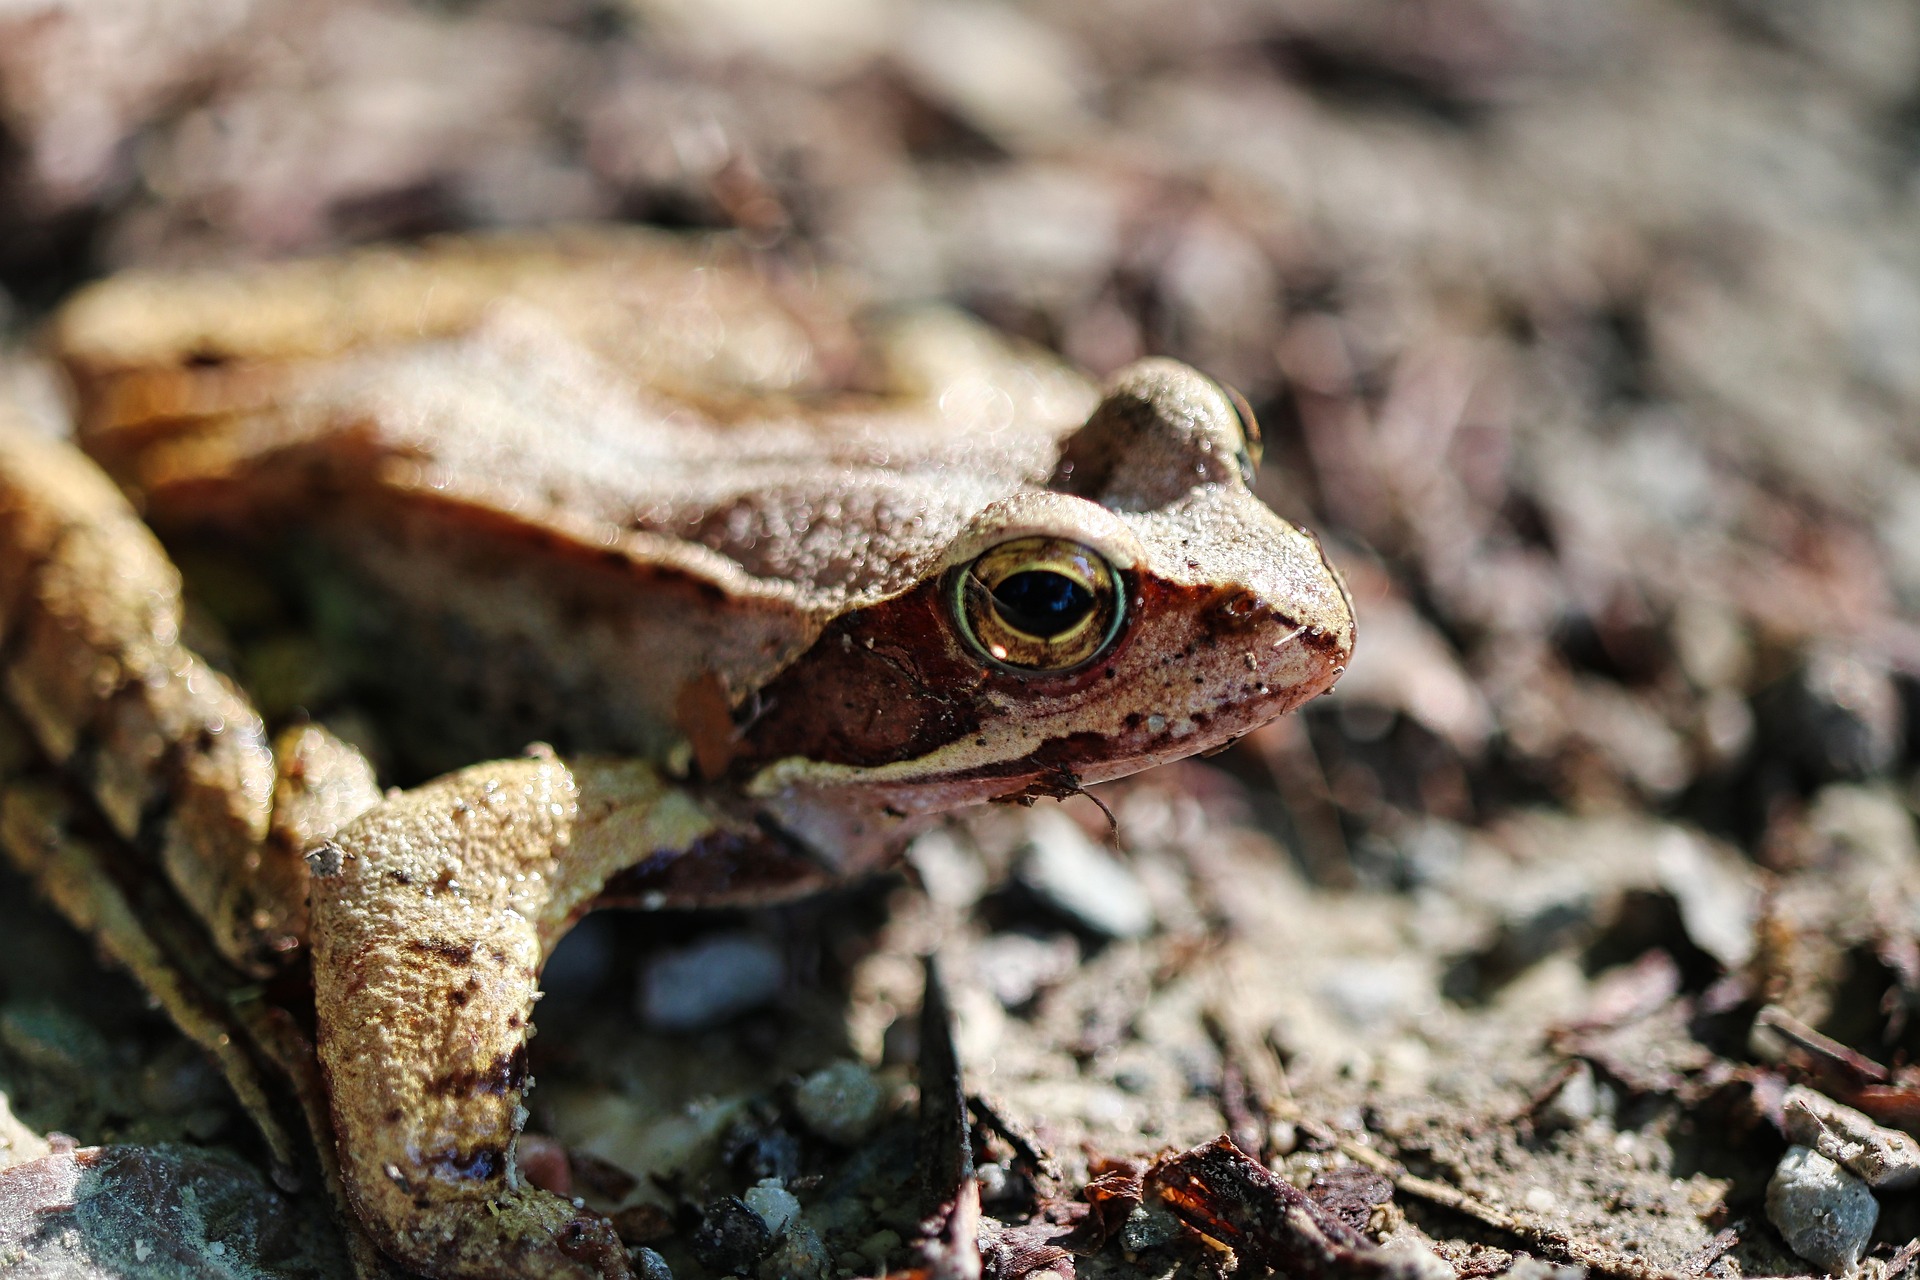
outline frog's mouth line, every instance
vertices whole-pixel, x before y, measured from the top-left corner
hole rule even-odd
[[[763,766],[746,781],[746,793],[767,799],[798,788],[880,792],[888,796],[887,807],[907,814],[1022,795],[1037,787],[1037,794],[1070,794],[1084,784],[1100,782],[1219,747],[1330,689],[1344,671],[1344,648],[1337,636],[1297,623],[1269,644],[1275,649],[1303,645],[1318,652],[1320,673],[1280,691],[1173,719],[1130,712],[1114,731],[1084,729],[1052,734],[1036,731],[1021,741],[1010,735],[986,762],[979,759],[986,748],[970,733],[914,757],[877,764],[845,764],[792,755]]]

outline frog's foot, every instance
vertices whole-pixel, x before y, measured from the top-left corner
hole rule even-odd
[[[123,852],[84,831],[84,819],[66,788],[41,765],[13,771],[0,762],[0,853],[34,881],[62,914],[93,937],[99,948],[133,975],[180,1030],[216,1060],[236,1097],[263,1134],[281,1178],[293,1177],[302,1164],[301,1153],[275,1104],[276,1091],[252,1052],[250,1029],[240,1024],[249,1009],[232,999],[234,973],[211,958],[203,965],[182,964],[182,936],[191,927],[161,894],[145,893],[138,877],[124,876]],[[0,708],[0,760],[4,760],[17,728]]]
[[[180,577],[161,546],[104,474],[69,445],[0,425],[0,693],[15,709],[46,758],[90,795],[117,837],[157,859],[186,904],[205,922],[222,956],[252,974],[264,977],[304,932],[304,845],[379,800],[370,769],[356,753],[316,729],[301,729],[282,741],[286,756],[277,768],[259,717],[232,684],[181,643]]]
[[[786,895],[811,884],[806,863],[752,823],[730,820],[637,761],[564,763],[549,754],[476,766],[390,799],[313,853],[313,963],[321,1055],[348,1195],[369,1231],[403,1263],[436,1277],[570,1277],[627,1275],[626,1255],[607,1223],[524,1183],[515,1163],[515,1143],[526,1118],[527,1041],[540,968],[552,947],[582,912],[610,898],[673,905]]]

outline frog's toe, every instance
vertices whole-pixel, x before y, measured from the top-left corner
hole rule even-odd
[[[412,1271],[441,1280],[632,1280],[628,1255],[610,1223],[551,1193],[521,1186],[490,1199],[461,1198],[436,1200],[416,1187],[400,1191],[397,1196],[359,1197],[356,1206],[364,1224],[385,1251]]]

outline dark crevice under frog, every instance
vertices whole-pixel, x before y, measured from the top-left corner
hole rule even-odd
[[[1316,543],[1250,494],[1257,439],[1245,407],[1212,380],[1170,360],[1142,360],[1099,389],[952,316],[905,316],[855,323],[829,287],[753,261],[721,242],[583,231],[457,241],[226,273],[120,276],[81,293],[56,318],[50,338],[77,391],[80,449],[0,427],[0,695],[38,754],[0,793],[0,838],[63,910],[97,932],[244,1084],[248,1065],[170,962],[186,927],[132,889],[76,878],[70,859],[113,842],[157,868],[228,970],[271,985],[311,967],[314,1054],[302,1025],[263,1008],[242,1018],[256,1058],[308,1079],[323,1159],[370,1239],[405,1265],[435,1276],[626,1275],[626,1255],[605,1221],[523,1181],[516,1167],[530,1020],[544,958],[582,913],[613,902],[654,908],[772,901],[880,866],[930,816],[974,802],[1053,796],[1218,746],[1333,686],[1354,642],[1350,603]],[[534,747],[384,795],[365,756],[315,721],[269,732],[244,690],[182,639],[181,577],[160,540],[327,567],[328,591],[350,586],[381,652],[358,659],[418,760],[437,768]]]

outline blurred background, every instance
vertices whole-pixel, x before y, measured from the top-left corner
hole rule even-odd
[[[1109,3],[735,0],[57,3],[17,0],[0,11],[0,307],[18,336],[78,282],[122,266],[228,262],[464,228],[607,219],[738,231],[768,252],[851,273],[877,303],[949,299],[1102,374],[1146,352],[1178,355],[1243,389],[1266,425],[1268,498],[1330,538],[1365,605],[1368,640],[1339,702],[1312,725],[1330,802],[1356,830],[1427,816],[1465,820],[1514,794],[1682,810],[1756,841],[1811,782],[1898,770],[1903,674],[1920,656],[1902,607],[1920,597],[1920,213],[1920,11],[1897,0],[1589,4],[1543,0],[1119,0]]]
[[[857,1050],[879,1061],[891,1008],[914,1002],[902,957],[931,938],[952,937],[960,1004],[1007,1094],[1046,1116],[1075,1160],[1217,1132],[1236,1037],[1220,1035],[1216,994],[1102,1032],[1098,983],[1146,994],[1186,972],[1152,947],[1220,925],[1252,950],[1217,962],[1304,1110],[1555,1222],[1563,1238],[1674,1266],[1730,1222],[1748,1222],[1748,1271],[1775,1266],[1755,1204],[1780,1149],[1778,1088],[1820,1068],[1752,1030],[1781,1010],[1875,1060],[1890,1091],[1920,1043],[1920,860],[1913,833],[1920,587],[1920,7],[1903,0],[1070,0],[9,0],[0,6],[0,310],[10,394],[52,420],[60,397],[33,352],[37,322],[77,283],[128,265],[220,264],[467,228],[610,220],[736,232],[761,252],[847,278],[878,305],[945,300],[1103,374],[1144,353],[1177,355],[1239,387],[1265,425],[1264,497],[1323,536],[1358,600],[1360,652],[1339,692],[1214,760],[1115,789],[1125,876],[1154,923],[1138,928],[1048,887],[1044,831],[958,830],[916,859],[933,897],[842,957]],[[1488,1136],[1571,1079],[1600,1084],[1555,1146]],[[1483,1237],[1431,1221],[1420,1226],[1457,1265]],[[972,925],[956,923],[1001,876],[1027,885]],[[1622,1201],[1597,1166],[1657,1188]],[[1879,1119],[1920,1118],[1903,1093]]]

